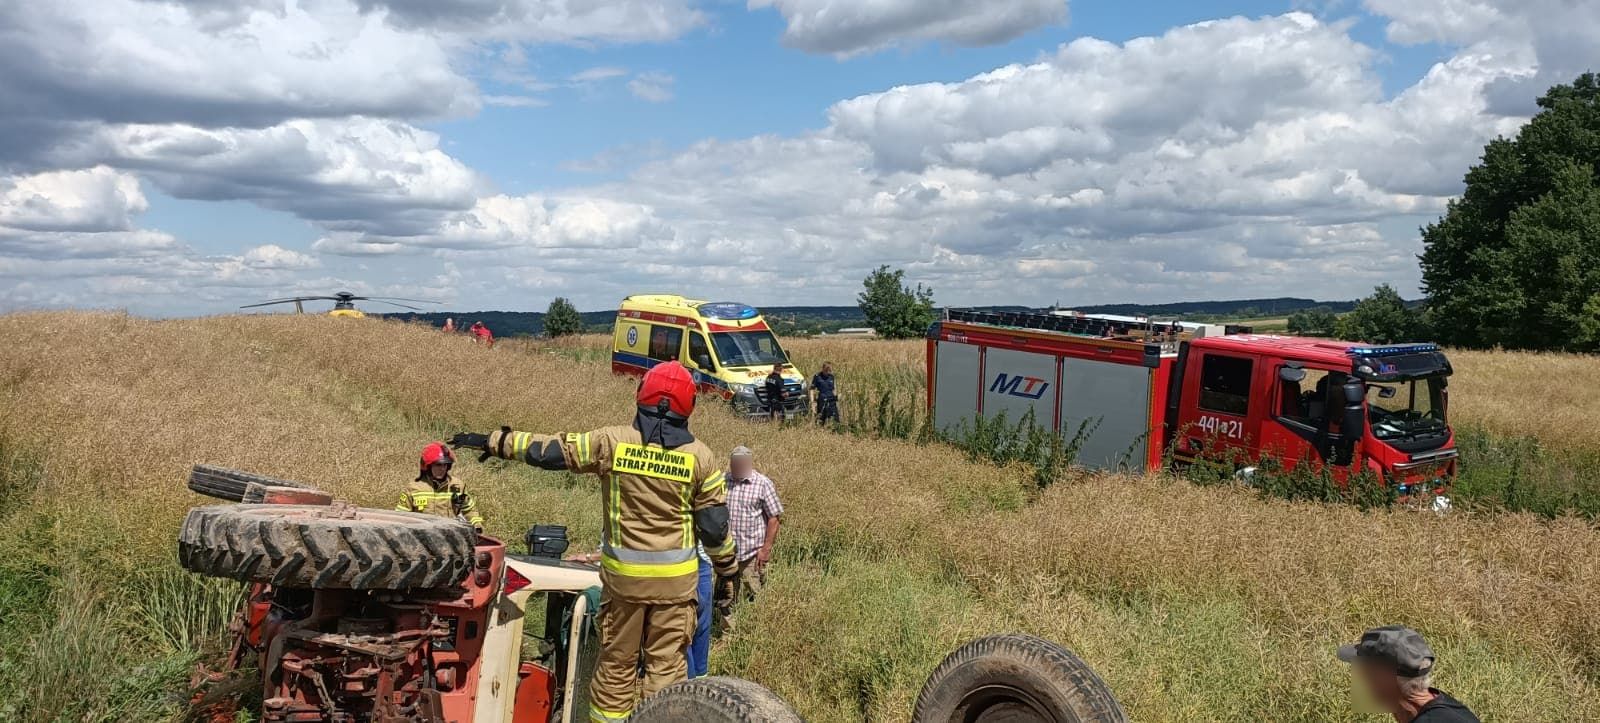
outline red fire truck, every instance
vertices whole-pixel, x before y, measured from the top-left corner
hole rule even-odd
[[[1254,460],[1273,458],[1289,469],[1306,462],[1330,467],[1338,480],[1365,468],[1406,494],[1445,488],[1455,475],[1457,451],[1446,417],[1448,376],[1453,372],[1443,352],[1433,344],[1370,345],[1322,339],[1224,332],[1220,327],[1139,322],[1062,313],[952,310],[927,333],[928,404],[936,427],[948,431],[975,417],[1004,414],[1013,422],[1032,412],[1034,421],[1068,437],[1084,433],[1077,459],[1085,467],[1142,471],[1159,467],[1167,451],[1181,464],[1202,457],[1235,460],[1244,468]]]

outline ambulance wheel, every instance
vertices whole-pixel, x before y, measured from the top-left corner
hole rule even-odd
[[[209,465],[195,465],[191,470],[187,485],[191,490],[204,495],[233,502],[243,502],[252,485],[259,487],[284,487],[310,489],[307,485],[295,482]]]
[[[472,568],[476,534],[471,526],[461,521],[416,513],[350,507],[346,505],[245,505],[198,507],[189,512],[179,532],[179,561],[185,569],[205,575],[289,587],[325,589],[416,589],[450,587],[461,582]]]
[[[630,723],[670,723],[684,721],[711,723],[803,723],[803,719],[784,701],[770,690],[756,683],[738,678],[714,676],[694,679],[670,685],[641,703],[630,719]]]
[[[1104,682],[1085,662],[1063,647],[1037,637],[1021,634],[1002,634],[974,640],[948,655],[929,677],[916,700],[912,723],[1125,723],[1127,716]]]

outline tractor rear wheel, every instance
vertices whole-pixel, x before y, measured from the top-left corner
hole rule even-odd
[[[195,465],[191,470],[187,486],[191,490],[204,495],[233,502],[243,502],[252,485],[260,487],[284,487],[310,489],[305,484],[209,465]]]
[[[912,723],[1125,723],[1128,718],[1106,685],[1085,662],[1063,647],[1036,637],[1020,634],[1005,634],[981,638],[956,649],[933,671],[917,698]]]
[[[472,566],[476,533],[470,525],[456,520],[415,513],[350,507],[346,505],[216,505],[191,509],[179,533],[179,560],[183,567],[197,573],[283,587],[327,589],[421,589],[453,586],[465,578]]]
[[[714,676],[698,678],[673,684],[644,700],[630,719],[631,723],[670,723],[680,721],[694,721],[708,723],[803,723],[803,719],[785,702],[770,690],[756,683],[738,678]]]

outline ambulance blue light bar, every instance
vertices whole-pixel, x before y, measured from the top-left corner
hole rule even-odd
[[[709,318],[729,320],[742,320],[751,319],[758,316],[758,311],[754,308],[744,304],[731,302],[704,303],[698,307],[699,312]]]
[[[1347,350],[1347,355],[1368,357],[1373,356],[1385,356],[1403,354],[1440,351],[1440,347],[1436,344],[1428,343],[1395,345],[1372,347],[1352,347]]]

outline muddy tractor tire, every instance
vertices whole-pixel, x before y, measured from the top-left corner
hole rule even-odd
[[[630,723],[670,723],[684,721],[694,721],[706,723],[803,723],[803,719],[784,701],[770,690],[756,683],[738,678],[714,676],[683,681],[669,686],[643,701],[630,719]]]
[[[252,488],[281,487],[311,489],[305,484],[209,465],[195,465],[191,470],[187,485],[192,491],[215,498],[235,502],[247,502],[246,497]]]
[[[415,513],[350,507],[346,505],[216,505],[191,509],[179,533],[179,561],[185,569],[205,575],[289,587],[324,589],[396,590],[450,587],[461,582],[471,570],[476,533],[470,525],[456,520]]]
[[[1020,634],[1005,634],[981,638],[966,644],[946,657],[930,676],[918,696],[912,723],[1126,723],[1128,717],[1103,681],[1085,662],[1063,647],[1036,637]]]

